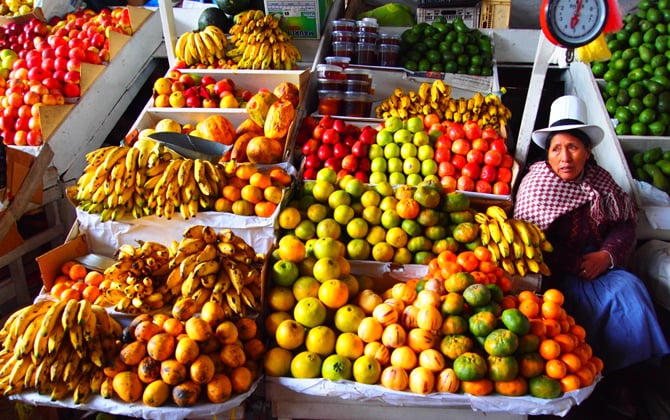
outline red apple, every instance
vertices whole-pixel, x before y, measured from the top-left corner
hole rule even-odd
[[[343,160],[344,159],[333,156],[329,158],[324,162],[323,166],[327,168],[331,168],[337,172],[341,170],[339,169],[343,169],[342,166]]]
[[[352,145],[351,150],[351,154],[358,158],[368,157],[369,144],[361,140],[358,140]]]
[[[468,120],[463,124],[463,128],[465,135],[469,140],[473,140],[481,137],[482,132],[481,128],[477,122],[473,120]]]
[[[316,153],[320,145],[319,141],[313,138],[309,138],[302,146],[301,150],[304,156]]]
[[[191,95],[186,98],[186,106],[190,108],[198,108],[202,107],[202,102],[200,97],[199,96]]]
[[[200,84],[203,86],[213,85],[216,84],[216,79],[213,77],[209,75],[203,75],[201,79]]]
[[[67,71],[64,77],[64,82],[67,84],[79,84],[80,82],[81,76],[79,71],[73,71]]]
[[[341,143],[338,143],[334,144],[332,149],[333,151],[333,156],[337,158],[342,158],[348,154],[349,154],[349,149],[345,144]]]
[[[319,158],[317,154],[312,154],[305,157],[305,167],[318,170],[321,166],[323,161]]]
[[[66,62],[66,67],[68,72],[74,71],[79,72],[81,71],[81,61],[83,61],[76,58],[71,58]]]
[[[353,173],[358,170],[358,160],[354,155],[350,154],[349,154],[342,159],[342,168],[347,170],[352,173]]]
[[[63,93],[65,97],[70,98],[75,98],[80,96],[80,88],[78,84],[76,83],[66,83],[63,87]]]
[[[36,130],[29,130],[26,136],[26,143],[31,146],[38,146],[42,144],[43,142],[41,132]]]
[[[333,156],[333,148],[330,144],[324,143],[319,146],[317,153],[317,155],[320,160],[325,162],[327,159]]]

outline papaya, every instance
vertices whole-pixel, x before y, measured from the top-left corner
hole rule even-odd
[[[289,82],[282,82],[273,89],[273,93],[277,96],[279,100],[287,100],[293,104],[294,108],[298,108],[300,95],[298,86],[293,83]]]
[[[266,117],[272,104],[278,100],[276,95],[266,90],[261,90],[252,96],[246,105],[246,109],[249,118],[259,126],[264,127]]]
[[[232,148],[230,152],[230,159],[226,160],[234,160],[237,162],[247,162],[248,158],[246,150],[248,145],[251,140],[259,134],[252,132],[245,132],[237,137]]]
[[[266,116],[264,124],[264,133],[265,137],[276,139],[280,139],[286,136],[291,125],[295,118],[295,109],[293,105],[290,101],[275,101],[270,107]]]
[[[263,135],[263,127],[258,125],[254,121],[249,118],[247,118],[238,125],[236,129],[236,133],[238,136],[247,132],[257,133],[257,135]]]

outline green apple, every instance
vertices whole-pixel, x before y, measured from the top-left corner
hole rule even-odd
[[[397,131],[402,128],[403,128],[404,124],[403,120],[399,117],[395,116],[394,116],[387,118],[384,122],[384,129],[391,131],[392,133]]]
[[[393,185],[404,185],[406,182],[406,178],[404,173],[400,171],[394,171],[396,172],[391,172],[389,176],[389,182]]]
[[[376,144],[382,146],[382,147],[388,144],[393,142],[393,134],[390,130],[384,129],[378,132],[376,136]]]
[[[401,147],[400,148],[400,155],[403,159],[407,159],[412,157],[416,157],[418,153],[418,150],[416,146],[412,143],[403,143]]]
[[[379,225],[381,221],[382,210],[376,206],[371,206],[369,207],[365,207],[362,213],[363,219],[367,221],[371,225]]]
[[[408,143],[412,142],[413,134],[413,133],[408,130],[404,128],[401,129],[393,133],[393,141],[396,143]]]
[[[419,160],[423,161],[427,160],[435,158],[434,157],[434,150],[432,146],[427,144],[418,147],[417,152],[417,156]]]
[[[377,157],[383,157],[384,153],[384,150],[382,145],[376,143],[371,145],[368,152],[368,156],[371,160]]]
[[[406,122],[406,128],[413,133],[415,133],[422,132],[424,129],[424,125],[423,120],[420,116],[416,116],[409,118]]]
[[[346,225],[349,221],[353,219],[355,215],[355,212],[351,206],[342,204],[336,207],[333,212],[333,217],[335,221],[342,225]]]
[[[373,159],[372,158],[370,165],[370,170],[373,172],[380,172],[385,173],[387,169],[387,162],[386,158],[382,157],[377,157]]]
[[[412,138],[412,142],[417,146],[426,145],[430,145],[431,141],[429,135],[425,131],[415,132]]]
[[[384,147],[384,157],[387,159],[396,158],[400,156],[400,146],[396,143],[390,143],[385,146]]]
[[[321,180],[326,181],[332,184],[336,184],[337,180],[337,173],[333,168],[327,167],[326,167],[319,169],[319,170],[316,175],[316,179],[317,181]]]
[[[408,175],[407,174],[406,183],[409,185],[417,186],[418,185],[423,181],[423,177],[418,173],[413,173]]]
[[[363,193],[363,194],[360,198],[360,202],[364,208],[370,207],[374,207],[378,206],[381,200],[381,196],[379,192],[374,189],[369,189]],[[378,185],[382,183],[376,184]]]
[[[398,172],[402,172],[403,166],[403,160],[398,157],[395,157],[387,160],[387,172],[389,173]]]
[[[415,157],[410,157],[412,158],[405,159],[403,163],[403,171],[406,175],[415,174],[419,174],[421,170],[421,162]]]
[[[274,283],[280,286],[291,287],[292,285],[299,276],[299,271],[298,266],[294,263],[288,260],[280,259],[273,264],[272,269],[271,278]]]
[[[334,209],[341,205],[350,205],[352,200],[350,195],[344,190],[339,189],[334,191],[329,195],[328,200],[328,205],[333,209]]]
[[[429,174],[431,175],[425,175],[424,178],[424,182],[429,182],[439,184],[440,182],[440,178],[438,175],[434,174]]]
[[[361,197],[366,190],[366,186],[362,181],[357,178],[353,177],[354,178],[349,179],[345,185],[343,189],[353,197],[357,198]]]
[[[352,239],[347,244],[347,258],[354,260],[366,260],[369,258],[371,251],[371,247],[367,240],[363,239]],[[340,356],[334,355],[338,357]]]
[[[386,181],[382,182],[375,185],[375,191],[379,193],[381,197],[385,197],[394,195],[394,190],[392,185],[390,182]]]

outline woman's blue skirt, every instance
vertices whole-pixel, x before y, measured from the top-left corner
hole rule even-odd
[[[642,281],[632,274],[624,270],[614,269],[590,282],[575,276],[567,276],[561,279],[559,288],[564,293],[565,299],[564,307],[587,332],[586,341],[593,348],[593,354],[603,359],[605,374],[649,359],[658,358],[670,353],[670,349],[658,322],[652,301]]]

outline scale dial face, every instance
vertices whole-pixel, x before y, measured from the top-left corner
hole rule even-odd
[[[605,25],[607,16],[607,5],[606,0],[548,0],[546,5],[544,18],[546,24],[546,28],[557,43],[566,47],[573,48],[579,47],[587,44],[595,39],[602,31]]]

